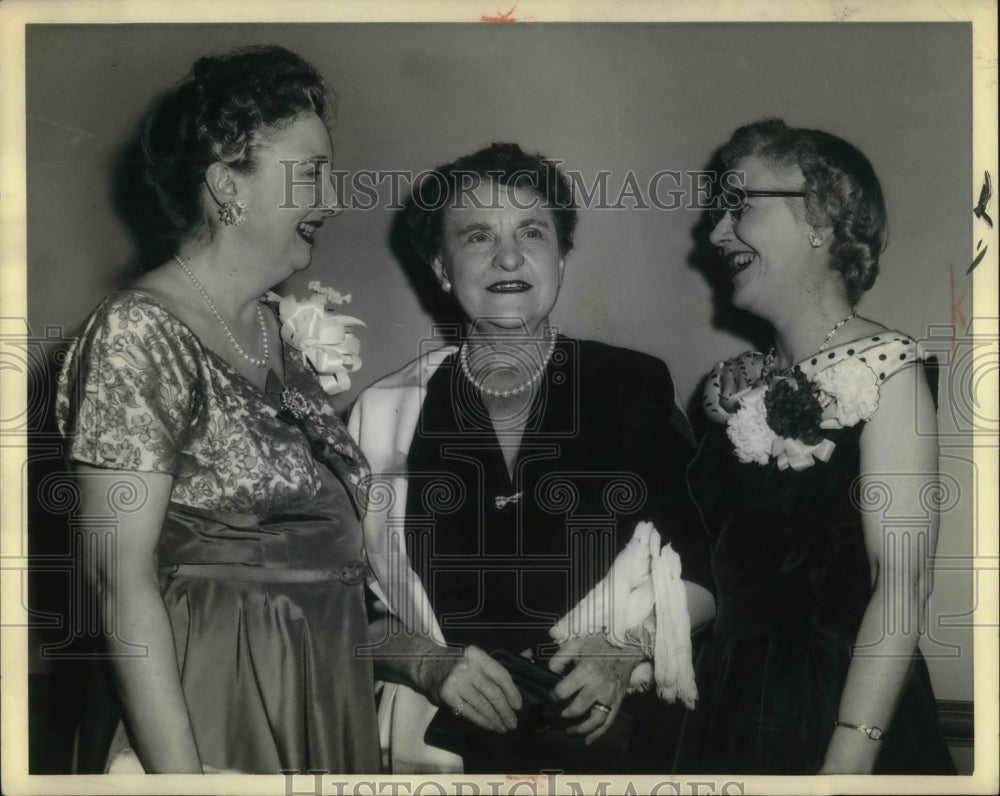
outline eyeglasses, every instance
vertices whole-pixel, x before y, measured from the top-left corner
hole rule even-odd
[[[738,203],[732,207],[724,203],[725,196],[719,195],[717,202],[718,206],[708,209],[708,216],[713,228],[721,222],[727,212],[731,215],[733,223],[739,223],[747,205],[747,199],[751,197],[797,197],[801,198],[806,196],[805,192],[799,191],[779,191],[731,189],[726,196],[735,196]]]

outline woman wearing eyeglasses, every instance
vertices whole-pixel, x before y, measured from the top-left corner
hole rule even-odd
[[[688,472],[689,484],[714,543],[712,565],[718,591],[718,609],[711,638],[697,662],[699,705],[687,718],[677,762],[681,771],[773,774],[858,773],[955,773],[940,728],[926,667],[917,647],[933,582],[929,564],[937,543],[938,521],[930,497],[938,476],[935,405],[915,340],[858,314],[856,302],[874,284],[886,235],[886,213],[880,184],[867,158],[851,144],[821,131],[789,128],[777,119],[740,127],[721,153],[729,176],[741,176],[741,186],[722,195],[710,239],[727,265],[733,284],[733,304],[770,322],[775,335],[767,353],[748,352],[715,366],[708,377],[704,408],[714,422]],[[919,518],[903,529],[887,516]]]

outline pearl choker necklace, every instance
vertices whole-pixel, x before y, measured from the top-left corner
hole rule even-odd
[[[532,388],[544,372],[554,352],[558,334],[555,329],[549,329],[549,345],[540,365],[530,375],[527,381],[516,387],[503,390],[496,390],[486,387],[484,383],[473,376],[468,361],[468,343],[464,341],[459,353],[459,357],[462,370],[469,382],[481,392],[488,396],[504,398],[520,394]]]
[[[231,345],[240,356],[248,362],[258,368],[268,367],[269,361],[269,339],[263,309],[258,301],[256,308],[262,343],[262,357],[258,358],[252,356],[244,350],[237,340],[214,303],[204,288],[187,265],[178,255],[174,254],[173,258],[190,279],[218,321],[225,333]]]
[[[836,332],[846,324],[857,316],[857,311],[855,308],[849,315],[837,323],[829,332],[822,343],[817,350],[817,353],[824,351],[828,346]],[[776,347],[772,345],[765,357],[764,365],[762,369],[761,378],[765,378],[771,373],[776,357]]]

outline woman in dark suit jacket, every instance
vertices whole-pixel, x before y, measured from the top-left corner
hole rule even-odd
[[[670,373],[661,361],[638,352],[559,336],[547,321],[559,291],[577,217],[568,182],[553,162],[527,155],[514,144],[497,144],[437,170],[416,187],[409,211],[411,238],[467,319],[462,346],[435,349],[365,391],[355,407],[350,425],[377,474],[369,498],[365,545],[391,616],[386,626],[410,632],[388,635],[377,651],[376,675],[400,684],[381,700],[383,740],[394,772],[435,769],[492,772],[639,770],[668,771],[674,735],[667,729],[683,711],[663,711],[652,694],[637,693],[655,680],[661,695],[676,699],[677,669],[666,675],[668,653],[690,662],[690,628],[708,621],[714,610],[706,548],[684,487],[684,469],[693,451],[672,417],[677,416]],[[549,632],[605,576],[641,521],[651,521],[682,565],[670,603],[684,630],[675,644],[664,636],[668,598],[653,599],[648,570],[644,581],[648,599],[629,604],[641,614],[617,621],[617,639],[606,616],[628,613],[621,602],[602,619]],[[553,691],[567,718],[580,722],[567,732],[595,741],[616,724],[624,700],[633,722],[625,755],[611,757],[594,748],[565,758],[525,735],[521,696],[505,668],[489,655],[499,649],[547,661],[549,669],[564,676]],[[457,756],[423,745],[424,728],[440,705],[472,723]]]

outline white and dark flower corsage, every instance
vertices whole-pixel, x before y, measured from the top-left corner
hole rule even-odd
[[[879,382],[872,368],[858,358],[849,357],[810,374],[799,366],[730,397],[729,401],[739,399],[736,411],[722,409],[721,396],[713,395],[707,403],[709,412],[725,422],[727,435],[733,446],[735,454],[741,462],[767,465],[774,458],[779,469],[801,470],[813,465],[817,460],[828,461],[836,446],[822,431],[851,427],[871,418],[878,408]],[[718,373],[726,363],[721,363],[709,383],[718,385]]]

